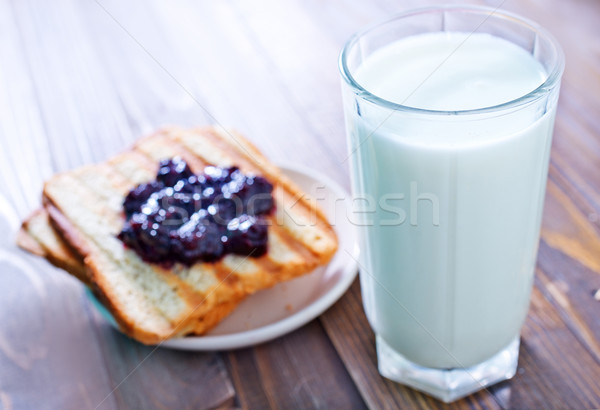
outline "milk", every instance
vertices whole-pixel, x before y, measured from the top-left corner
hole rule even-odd
[[[392,111],[362,100],[357,107],[347,107],[347,122],[354,197],[363,212],[357,213],[359,229],[363,231],[361,285],[367,317],[379,338],[407,359],[422,366],[438,368],[466,367],[482,362],[501,350],[517,337],[527,312],[534,271],[557,95],[558,91],[549,95],[546,104],[526,104],[516,108],[469,114],[430,114],[407,110]],[[546,74],[541,65],[524,50],[508,41],[485,34],[433,33],[404,38],[378,50],[367,58],[354,74],[357,83],[373,94],[395,103],[430,110],[462,111],[500,105],[525,95],[545,82]]]

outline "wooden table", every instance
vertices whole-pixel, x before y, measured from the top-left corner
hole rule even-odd
[[[167,409],[220,407],[269,408],[450,408],[587,409],[600,407],[600,297],[593,298],[600,286],[600,3],[593,0],[505,1],[503,7],[538,21],[552,31],[564,47],[567,61],[557,119],[537,270],[530,312],[522,333],[519,370],[515,378],[448,406],[424,395],[381,378],[377,373],[373,337],[362,310],[358,281],[342,299],[318,319],[284,337],[252,348],[216,353],[187,353],[142,346],[113,331],[90,306],[79,283],[45,263],[16,250],[12,236],[17,223],[39,204],[42,181],[56,172],[106,158],[163,123],[193,125],[220,122],[245,132],[271,159],[304,163],[348,186],[346,153],[337,64],[338,53],[346,39],[357,29],[404,9],[440,1],[345,0],[224,1],[2,0],[0,4],[0,309],[0,409],[163,408]]]

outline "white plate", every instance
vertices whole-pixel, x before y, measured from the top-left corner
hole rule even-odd
[[[279,337],[296,329],[320,315],[341,297],[351,284],[356,276],[357,270],[358,247],[353,227],[347,217],[351,197],[339,185],[307,168],[295,166],[280,166],[283,172],[313,198],[317,199],[319,205],[325,212],[330,222],[334,227],[339,239],[339,249],[329,264],[303,276],[256,293],[245,300],[224,320],[207,335],[171,339],[164,342],[160,346],[174,349],[203,351],[235,349],[250,346]],[[95,298],[89,290],[87,294],[92,303],[111,324],[116,327],[116,323],[110,314]]]

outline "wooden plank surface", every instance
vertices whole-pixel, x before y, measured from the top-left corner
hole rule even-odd
[[[358,281],[340,301],[316,321],[280,339],[248,349],[217,353],[185,353],[144,347],[111,330],[91,308],[76,281],[36,259],[16,251],[11,238],[16,223],[38,204],[43,180],[55,172],[106,158],[161,124],[199,125],[217,122],[235,127],[251,138],[272,160],[303,163],[349,187],[337,60],[340,48],[353,32],[392,13],[441,1],[262,0],[251,2],[228,0],[220,2],[83,0],[0,0],[0,230],[6,234],[0,239],[0,409],[111,408],[465,408],[480,409],[600,408],[600,302],[593,297],[600,286],[600,30],[600,4],[595,0],[551,1],[469,1],[515,11],[549,28],[564,47],[567,61],[557,119],[532,307],[523,330],[518,376],[449,406],[378,376],[373,336],[362,310]]]

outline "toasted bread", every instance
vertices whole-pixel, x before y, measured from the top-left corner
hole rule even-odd
[[[24,248],[36,253],[43,251],[45,257],[91,285],[98,297],[111,312],[124,332],[143,343],[154,344],[173,336],[204,333],[226,316],[245,296],[280,282],[311,271],[317,266],[328,262],[337,249],[337,237],[318,207],[247,141],[238,134],[215,128],[190,129],[168,128],[140,140],[132,149],[105,162],[56,175],[44,185],[44,207],[24,223],[19,243]],[[273,196],[276,202],[274,214],[269,217],[268,254],[257,258],[229,254],[216,263],[197,263],[189,267],[178,264],[169,269],[142,261],[135,252],[126,248],[116,236],[122,228],[124,220],[122,206],[124,196],[134,185],[154,179],[159,160],[176,156],[183,157],[197,174],[207,165],[238,166],[243,172],[262,175],[274,185]]]

